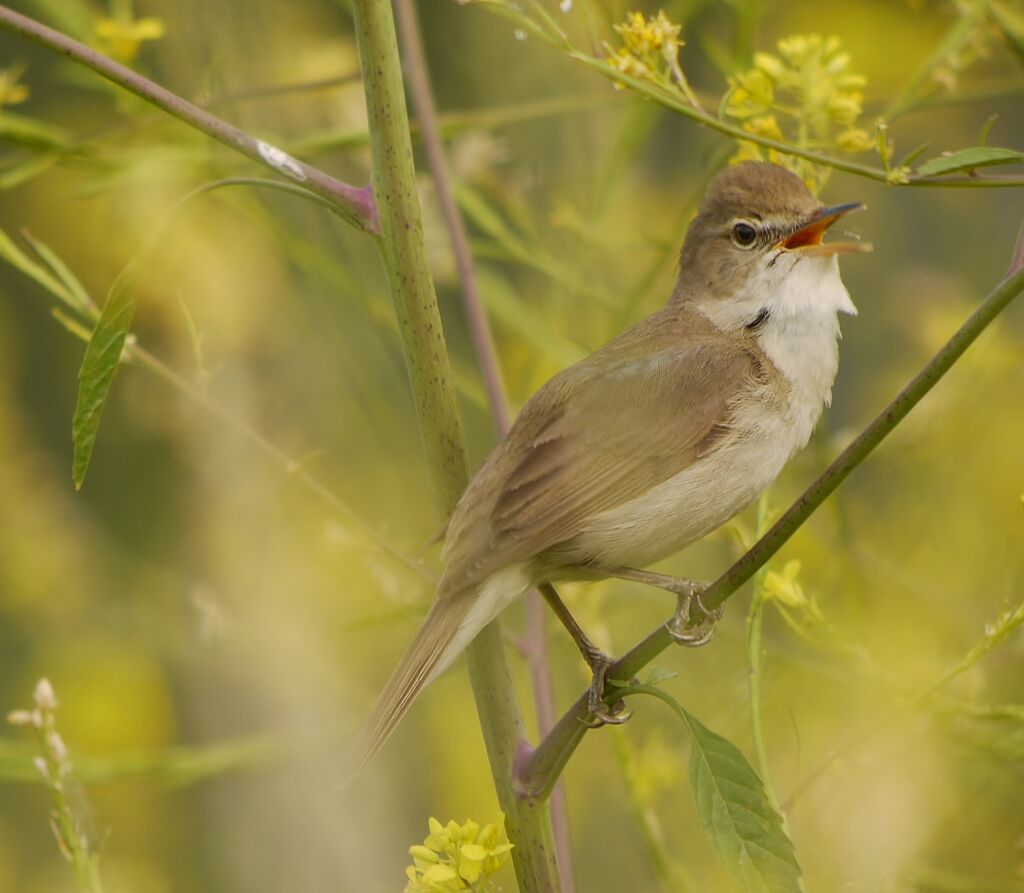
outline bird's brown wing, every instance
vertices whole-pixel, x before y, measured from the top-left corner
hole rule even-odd
[[[593,516],[627,502],[676,475],[729,436],[733,403],[769,373],[752,340],[738,344],[716,336],[682,337],[661,326],[646,332],[640,327],[553,379],[527,403],[507,440],[495,450],[473,481],[453,517],[445,552],[446,577],[453,585],[478,580],[501,567],[530,558],[582,532]]]

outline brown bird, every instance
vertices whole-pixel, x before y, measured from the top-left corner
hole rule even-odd
[[[839,276],[836,254],[871,249],[862,243],[822,242],[827,227],[860,204],[824,207],[795,175],[773,164],[749,162],[729,167],[713,179],[682,246],[677,283],[667,306],[551,379],[525,404],[513,427],[475,475],[449,521],[442,557],[444,572],[426,620],[391,677],[361,737],[355,765],[360,767],[381,747],[421,690],[459,655],[483,627],[526,590],[539,585],[593,670],[589,707],[597,723],[623,721],[603,704],[604,675],[611,660],[590,643],[549,584],[562,580],[618,577],[648,583],[677,593],[680,605],[668,628],[681,643],[700,644],[710,638],[712,619],[699,604],[699,584],[639,570],[706,535],[754,501],[807,441],[830,395],[838,364],[839,312],[857,313]]]

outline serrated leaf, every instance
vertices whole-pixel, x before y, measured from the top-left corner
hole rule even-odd
[[[801,873],[793,845],[784,831],[781,818],[770,802],[759,777],[741,752],[731,742],[708,729],[684,710],[693,738],[690,766],[690,779],[702,828],[710,837],[720,859],[750,893],[797,893],[802,890]]]
[[[749,893],[803,893],[802,874],[795,855],[795,848],[785,832],[782,819],[771,803],[760,779],[741,751],[726,739],[710,730],[663,690],[647,685],[632,687],[632,692],[652,695],[669,705],[687,726],[692,736],[692,744],[689,775],[701,827],[710,838],[720,860]]]
[[[121,356],[125,341],[133,320],[137,304],[134,266],[128,266],[115,281],[87,346],[79,374],[79,389],[72,427],[74,452],[73,465],[73,479],[77,489],[82,486],[92,456],[101,417]]]
[[[922,177],[934,176],[993,165],[1019,163],[1024,162],[1024,152],[1004,148],[979,146],[958,151],[929,160],[916,169],[916,175]]]

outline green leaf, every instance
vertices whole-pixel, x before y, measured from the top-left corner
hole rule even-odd
[[[783,893],[801,890],[801,873],[793,845],[783,829],[782,820],[769,801],[760,778],[739,750],[732,743],[703,726],[695,717],[686,712],[687,722],[693,735],[693,746],[690,765],[690,778],[702,827],[711,838],[720,859],[748,891]]]
[[[4,231],[0,229],[0,258],[34,281],[61,301],[73,308],[78,309],[78,299],[66,285],[50,273],[43,265],[32,258],[21,249],[14,242]]]
[[[1019,14],[1007,4],[992,2],[991,7],[991,13],[998,27],[1002,32],[1006,41],[1019,59],[1024,60],[1024,15]]]
[[[66,288],[77,304],[78,308],[87,314],[95,313],[95,309],[92,300],[84,286],[59,255],[45,243],[35,238],[24,229],[21,234],[29,243],[38,256],[43,260]]]
[[[55,149],[68,149],[72,145],[64,131],[45,123],[23,116],[8,112],[0,111],[0,139],[19,145],[36,148]]]
[[[692,747],[689,772],[700,824],[710,838],[721,861],[749,893],[801,893],[803,886],[794,847],[783,827],[783,820],[771,803],[760,779],[740,750],[726,739],[708,729],[662,689],[642,685],[632,687],[631,692],[652,695],[670,706],[691,731]]]
[[[0,191],[7,191],[25,183],[49,170],[60,161],[60,155],[55,152],[34,154],[0,170]]]
[[[76,488],[81,488],[92,456],[100,420],[137,306],[137,294],[135,288],[135,265],[129,265],[113,283],[105,305],[87,346],[80,371],[78,396],[72,427],[74,452],[73,463],[73,478]]]
[[[935,176],[980,167],[1024,162],[1024,152],[1003,148],[979,146],[962,150],[937,157],[929,160],[916,169],[916,175],[922,177]]]
[[[677,677],[679,673],[655,666],[651,666],[646,682],[647,685],[656,686],[664,682]]]

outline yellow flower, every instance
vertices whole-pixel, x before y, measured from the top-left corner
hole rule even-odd
[[[162,20],[152,17],[138,19],[122,16],[98,19],[94,27],[94,35],[99,48],[114,59],[125,64],[130,63],[137,57],[142,42],[161,39],[166,32]]]
[[[24,65],[15,64],[0,70],[0,106],[17,104],[26,100],[30,94],[27,86],[18,82],[26,69]]]
[[[675,57],[683,43],[680,38],[681,25],[674,24],[665,16],[664,12],[660,11],[656,17],[647,20],[642,13],[630,13],[625,22],[614,26],[614,30],[618,33],[629,51],[640,56],[651,53],[662,53]]]
[[[624,21],[613,27],[624,45],[617,50],[605,44],[609,64],[618,71],[629,76],[651,81],[669,89],[678,89],[689,103],[699,108],[699,104],[683,72],[678,59],[680,49],[684,44],[680,37],[681,26],[670,21],[664,12],[660,11],[655,17],[647,18],[641,13],[629,13]]]
[[[740,119],[763,115],[771,110],[774,100],[774,83],[772,78],[759,67],[730,79],[731,88],[726,105],[726,114]]]
[[[742,128],[753,135],[791,142],[801,149],[820,151],[833,148],[850,153],[871,149],[872,140],[855,125],[862,110],[864,77],[850,70],[851,58],[842,48],[839,38],[797,34],[782,38],[777,42],[777,54],[759,52],[754,55],[753,67],[729,78],[730,88],[724,107],[724,115],[736,119]],[[814,190],[823,186],[829,170],[799,158],[743,143],[734,158],[766,158],[790,168]]]
[[[640,59],[635,56],[626,48],[622,48],[609,58],[609,63],[618,71],[629,76],[641,79],[653,79],[653,73]]]
[[[851,128],[837,135],[836,140],[836,145],[844,151],[853,152],[865,151],[871,149],[874,145],[874,138],[864,130],[859,128]]]
[[[744,125],[744,129],[753,134],[772,139],[782,141],[784,137],[778,123],[776,116],[773,114],[762,116],[748,120]]]
[[[800,560],[792,560],[786,563],[781,573],[773,571],[768,571],[765,576],[762,592],[765,601],[776,600],[791,608],[802,608],[808,604],[808,600],[797,578],[801,568]]]
[[[450,893],[456,891],[489,889],[489,877],[495,873],[507,859],[512,846],[504,834],[504,816],[498,824],[487,824],[481,829],[478,823],[468,819],[462,826],[451,820],[444,826],[435,818],[430,818],[428,824],[429,833],[421,845],[415,845],[408,849],[414,863],[405,869],[408,880],[405,893]]]

